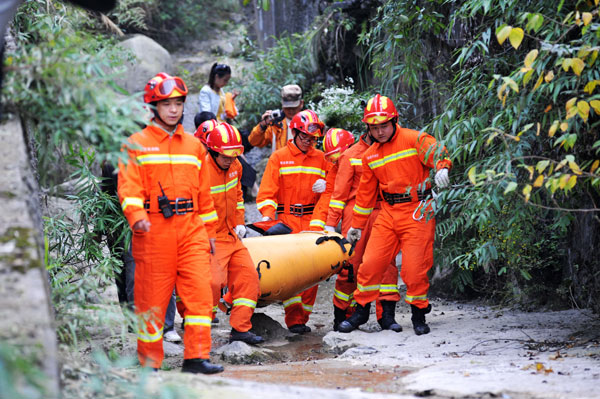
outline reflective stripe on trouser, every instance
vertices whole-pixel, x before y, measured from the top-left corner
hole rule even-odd
[[[285,322],[288,327],[298,324],[305,324],[307,323],[317,296],[318,285],[316,285],[303,291],[292,298],[287,299],[284,301],[285,318]],[[312,218],[312,214],[299,217],[288,214],[279,214],[277,218],[287,225],[292,229],[292,234],[310,230],[310,221]],[[299,301],[295,298],[300,298]]]
[[[379,290],[370,289],[382,283],[383,276],[390,262],[400,250],[402,254],[402,265],[400,275],[407,288],[407,301],[422,309],[428,305],[427,294],[429,287],[429,280],[427,274],[433,264],[433,245],[435,229],[435,219],[415,221],[412,216],[418,203],[411,203],[397,204],[393,208],[387,204],[382,204],[382,208],[373,226],[371,236],[367,242],[364,257],[357,274],[357,288],[354,293],[354,299],[361,305],[371,302],[379,297]]]
[[[335,285],[333,305],[341,309],[347,309],[350,305],[353,299],[353,293],[357,287],[358,266],[362,261],[367,243],[371,235],[373,225],[380,211],[377,205],[370,216],[364,229],[361,238],[356,245],[354,255],[350,258],[350,262],[354,265],[354,282],[348,282],[348,271],[344,269],[337,277]],[[387,289],[381,290],[377,300],[400,301],[400,296],[396,288],[395,293],[390,290],[390,287],[397,287],[398,275],[398,270],[396,265],[394,256],[389,263],[387,268],[382,278],[380,285]],[[379,303],[376,309],[380,309]],[[380,311],[377,317],[381,317]]]
[[[232,237],[229,241],[220,239],[216,241],[215,246],[217,261],[225,271],[228,290],[232,295],[233,299],[230,317],[230,326],[240,332],[245,332],[251,329],[252,325],[250,320],[253,315],[259,293],[259,278],[252,259],[247,249],[239,239]]]
[[[209,254],[210,248],[207,234],[202,222],[195,212],[166,219],[160,214],[149,214],[152,227],[149,233],[135,232],[133,236],[133,255],[136,263],[134,293],[136,313],[146,318],[146,331],[138,335],[138,356],[142,366],[159,368],[164,357],[162,335],[157,335],[162,329],[167,307],[175,285],[181,305],[185,305],[184,317],[190,317],[192,324],[186,327],[184,338],[184,359],[201,358],[208,359],[211,346],[210,325],[211,303]]]
[[[296,296],[283,301],[285,313],[285,322],[288,327],[298,324],[306,324],[312,311],[316,298],[318,290],[318,284],[305,290]]]

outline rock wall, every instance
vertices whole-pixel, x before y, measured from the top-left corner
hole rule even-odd
[[[0,125],[0,199],[2,204],[0,212],[0,319],[3,323],[0,333],[0,341],[18,348],[24,357],[33,358],[49,378],[48,393],[47,397],[56,397],[58,392],[58,375],[57,342],[54,326],[54,317],[51,305],[48,278],[44,263],[42,224],[39,190],[35,174],[31,166],[26,135],[18,118],[13,118]]]
[[[314,18],[320,14],[319,6],[322,0],[264,0],[270,3],[267,11],[260,4],[260,0],[252,0],[252,9],[248,11],[253,12],[256,39],[259,46],[263,50],[272,46],[275,41],[273,36],[279,37],[286,32],[291,33],[302,32],[312,25]]]

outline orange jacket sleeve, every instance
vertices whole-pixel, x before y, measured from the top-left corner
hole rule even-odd
[[[236,217],[236,221],[237,225],[245,224],[245,208],[244,203],[243,192],[241,182],[241,178],[243,170],[241,163],[235,162],[236,166],[238,166],[238,177],[239,175],[237,186],[237,198]]]
[[[271,126],[268,126],[264,131],[261,127],[259,122],[252,130],[248,138],[250,144],[255,147],[264,147],[271,142],[266,137],[272,137]]]
[[[275,152],[269,159],[263,175],[256,201],[258,209],[263,216],[267,216],[274,220],[278,204],[277,201],[279,189],[279,160],[277,155]]]
[[[136,162],[137,154],[135,150],[127,149],[128,155],[128,163],[125,164],[119,160],[118,186],[118,193],[123,212],[131,228],[132,228],[137,221],[149,219],[144,208],[144,200],[148,196],[144,189],[142,173],[142,169]],[[133,143],[131,139],[129,143]]]
[[[378,180],[369,166],[365,158],[362,159],[363,171],[357,192],[355,205],[353,210],[352,227],[362,229],[366,224],[369,217],[372,212],[377,200],[378,190]]]
[[[209,238],[216,238],[217,232],[218,218],[217,213],[214,207],[214,203],[211,195],[210,182],[210,175],[209,166],[206,160],[206,152],[201,145],[200,148],[200,153],[197,158],[203,161],[199,173],[199,180],[200,184],[197,202],[199,215],[202,219],[207,230]]]
[[[419,158],[423,164],[430,168],[434,168],[437,170],[444,168],[452,169],[452,163],[444,146],[439,144],[434,137],[426,133],[412,130],[406,130],[410,136],[410,140],[414,142],[414,148],[417,149]]]
[[[349,199],[354,173],[355,173],[354,168],[351,164],[350,157],[343,154],[339,157],[338,166],[338,170],[336,175],[332,194],[329,202],[327,218],[326,219],[326,225],[333,226],[337,226],[343,214],[343,211]]]

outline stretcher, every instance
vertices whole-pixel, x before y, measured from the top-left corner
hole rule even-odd
[[[258,237],[243,238],[243,243],[248,249],[258,272],[260,283],[260,294],[257,307],[261,307],[288,299],[330,277],[346,265],[352,246],[338,233],[308,231],[295,234],[273,235]]]

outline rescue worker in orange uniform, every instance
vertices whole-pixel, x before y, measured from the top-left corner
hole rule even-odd
[[[207,146],[207,138],[208,134],[218,126],[219,122],[215,119],[210,119],[201,123],[194,134],[194,136],[200,140],[204,146]]]
[[[283,115],[283,119],[274,120],[271,109],[267,111],[262,115],[260,123],[253,128],[248,138],[250,144],[256,147],[261,147],[271,146],[273,152],[282,148],[286,147],[288,141],[293,138],[293,133],[289,125],[294,116],[301,111],[304,106],[304,102],[302,99],[302,91],[299,85],[286,85],[281,90],[281,98]]]
[[[249,331],[252,325],[250,320],[256,306],[259,293],[259,278],[251,256],[241,240],[246,234],[244,214],[245,210],[241,185],[242,165],[236,158],[243,153],[242,137],[237,129],[227,123],[221,123],[210,132],[207,139],[208,153],[206,160],[210,172],[211,184],[211,192],[219,220],[215,245],[215,255],[219,269],[213,273],[213,305],[217,304],[220,298],[221,290],[226,287],[233,298],[230,319],[231,328],[230,342],[241,341],[250,344],[258,344],[264,342],[263,338]]]
[[[191,135],[185,133],[181,124],[185,99],[188,93],[187,87],[181,78],[160,73],[148,81],[144,89],[144,101],[153,106],[154,117],[149,125],[129,138],[129,163],[120,165],[118,180],[118,192],[124,214],[133,231],[132,249],[136,265],[134,291],[135,312],[145,319],[145,326],[138,331],[138,356],[142,366],[159,369],[164,358],[162,338],[163,321],[169,300],[175,287],[185,306],[185,324],[183,372],[212,374],[223,371],[223,366],[210,363],[212,295],[209,258],[216,233],[217,216],[210,193],[210,177],[205,160],[206,152],[200,142]]]
[[[293,132],[293,139],[289,140],[286,147],[274,152],[269,159],[262,179],[257,198],[257,207],[263,216],[263,221],[278,219],[290,227],[293,233],[308,230],[314,208],[321,194],[325,189],[325,178],[329,166],[324,157],[323,152],[313,148],[317,138],[322,135],[324,124],[312,110],[304,110],[295,115],[289,125]],[[291,332],[301,334],[312,330],[306,325],[316,298],[318,286],[316,285],[299,294],[284,301],[285,321],[288,328]]]
[[[428,272],[433,264],[433,249],[435,226],[431,204],[431,183],[429,177],[430,169],[436,169],[435,180],[437,186],[444,187],[449,184],[448,170],[453,164],[447,157],[446,148],[438,144],[435,138],[425,133],[401,127],[398,123],[398,112],[389,98],[377,94],[365,106],[363,121],[367,124],[370,134],[376,142],[364,154],[362,159],[363,171],[357,192],[351,227],[348,232],[348,241],[353,242],[361,240],[361,234],[376,203],[378,192],[383,199],[380,212],[374,223],[357,276],[357,288],[353,294],[357,304],[356,311],[339,325],[339,332],[350,332],[368,321],[371,302],[378,297],[383,274],[392,259],[400,250],[402,254],[401,276],[407,288],[406,301],[411,307],[413,328],[417,336],[431,332],[424,316],[432,310],[427,295],[429,287]]]
[[[342,221],[341,232],[345,236],[351,226],[352,214],[356,193],[362,173],[362,156],[369,147],[373,141],[368,133],[360,137],[357,142],[344,151],[344,146],[338,149],[337,158],[338,171],[328,206],[325,230],[331,231]],[[357,286],[356,281],[357,271],[362,259],[366,245],[370,236],[372,225],[379,213],[380,205],[378,199],[365,227],[362,239],[356,243],[353,256],[349,261],[352,271],[345,268],[337,275],[333,298],[334,310],[334,331],[338,331],[338,325],[353,313],[356,303],[353,298],[353,293]],[[402,331],[402,327],[395,321],[395,305],[401,298],[397,287],[398,273],[394,258],[393,257],[382,278],[379,296],[376,302],[376,314],[378,322],[383,329],[398,332]],[[326,156],[337,149],[325,138],[324,143],[326,150]]]
[[[345,130],[337,128],[332,128],[327,131],[323,140],[323,147],[325,159],[329,162],[331,166],[326,177],[326,186],[325,190],[322,194],[313,213],[313,217],[310,223],[310,230],[319,231],[325,230],[333,232],[336,229],[332,226],[326,226],[326,221],[330,203],[330,199],[333,192],[339,165],[338,162],[339,157],[348,147],[354,143],[354,136],[349,132]]]

